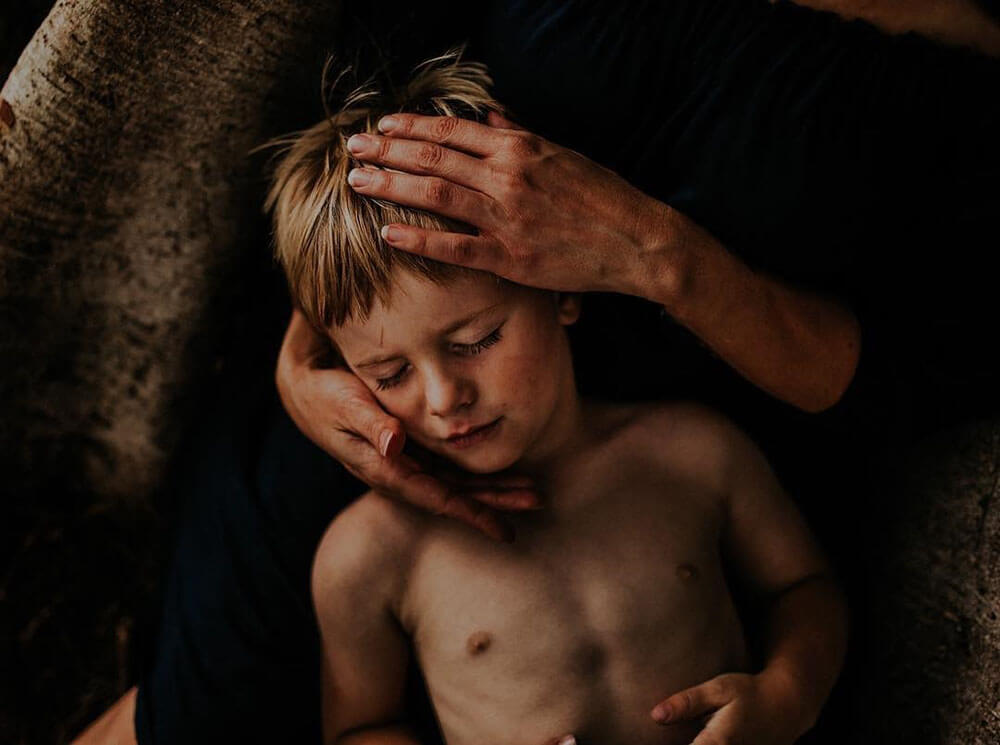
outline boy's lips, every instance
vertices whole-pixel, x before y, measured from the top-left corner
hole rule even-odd
[[[445,442],[450,446],[460,449],[466,448],[483,441],[491,436],[498,428],[503,416],[482,425],[459,430],[445,438]]]

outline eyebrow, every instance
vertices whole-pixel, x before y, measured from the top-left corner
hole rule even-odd
[[[448,335],[478,319],[480,317],[492,311],[501,305],[501,303],[497,303],[490,306],[486,307],[450,324],[436,333],[440,335]],[[358,368],[363,368],[376,366],[395,359],[400,355],[391,355],[387,356],[370,358],[355,365]]]

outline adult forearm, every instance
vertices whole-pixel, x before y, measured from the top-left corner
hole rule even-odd
[[[780,399],[808,411],[821,411],[837,402],[852,380],[860,352],[860,328],[852,312],[833,300],[790,286],[751,269],[707,232],[671,207],[658,203],[647,225],[646,242],[640,253],[637,294],[658,303],[747,379]]]
[[[848,623],[846,605],[837,583],[828,575],[814,575],[800,582],[776,597],[768,617],[768,638],[765,662],[761,675],[769,680],[794,710],[793,714],[800,736],[813,726],[839,674],[846,648]]]
[[[1000,23],[973,0],[792,0],[798,4],[820,10],[833,12],[847,19],[862,19],[890,34],[914,32],[945,44],[970,47],[990,56],[1000,56]]]

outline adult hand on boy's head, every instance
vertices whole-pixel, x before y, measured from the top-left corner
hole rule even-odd
[[[494,510],[530,509],[537,506],[537,497],[523,479],[474,477],[449,474],[439,479],[416,460],[401,453],[406,438],[401,423],[383,410],[363,382],[347,369],[329,366],[330,347],[325,338],[315,332],[299,311],[295,311],[284,338],[276,371],[276,383],[283,405],[299,429],[318,446],[340,462],[355,476],[377,491],[435,513],[450,516],[498,540],[510,540],[513,532]]]
[[[642,193],[616,174],[576,152],[547,141],[490,112],[488,125],[453,117],[433,117],[400,113],[380,120],[381,135],[357,134],[347,144],[358,159],[395,170],[355,169],[349,176],[349,184],[359,193],[442,214],[477,228],[478,235],[430,230],[394,223],[383,228],[383,238],[395,247],[438,260],[488,271],[522,284],[563,291],[606,290],[642,295],[646,279],[642,259],[657,225],[667,228],[661,204]]]

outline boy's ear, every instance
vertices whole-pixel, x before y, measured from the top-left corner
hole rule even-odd
[[[571,325],[577,321],[580,315],[582,302],[582,294],[578,293],[557,292],[556,295],[558,319],[561,324],[566,326]]]

